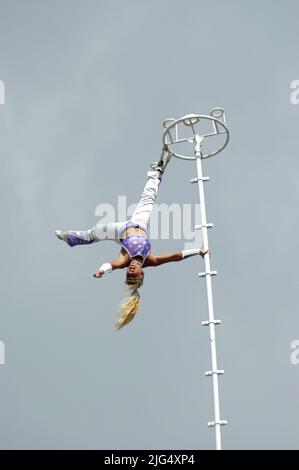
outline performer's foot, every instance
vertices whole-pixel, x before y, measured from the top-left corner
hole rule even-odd
[[[59,239],[64,241],[71,247],[79,245],[85,245],[90,244],[94,242],[94,239],[85,239],[80,236],[80,232],[76,231],[64,231],[56,230],[55,233],[56,235]]]
[[[169,149],[167,145],[168,144],[164,144],[162,151],[162,154],[160,159],[159,162],[153,162],[151,166],[151,168],[155,171],[159,171],[163,174],[171,158],[172,154]]]
[[[162,174],[164,171],[162,167],[162,166],[161,162],[153,162],[151,165],[152,170],[154,171],[158,171]]]
[[[66,241],[64,242],[68,243],[68,232],[65,232],[60,230],[56,230],[55,233],[57,237],[61,240]]]

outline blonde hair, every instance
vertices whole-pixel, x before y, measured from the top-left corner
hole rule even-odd
[[[138,279],[137,279],[135,284],[125,284],[126,287],[131,290],[130,296],[123,300],[120,306],[120,317],[115,325],[115,329],[119,330],[132,321],[139,310],[141,302],[141,298],[138,289],[142,286],[143,282],[143,277]]]

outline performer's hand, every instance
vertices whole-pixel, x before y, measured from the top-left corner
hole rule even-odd
[[[92,277],[99,278],[103,277],[104,273],[103,271],[98,271],[92,275],[94,276]]]
[[[203,259],[204,257],[208,252],[209,254],[209,250],[207,248],[206,250],[200,249],[199,255],[200,254],[202,257]]]

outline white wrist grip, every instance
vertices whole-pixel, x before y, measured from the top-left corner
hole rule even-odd
[[[189,250],[182,250],[182,257],[183,259],[200,254],[200,249],[193,249]]]
[[[104,273],[111,272],[112,272],[112,265],[109,263],[104,263],[100,266],[99,271],[103,271]]]

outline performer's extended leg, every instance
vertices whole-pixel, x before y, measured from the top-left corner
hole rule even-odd
[[[151,215],[158,192],[159,184],[160,184],[162,175],[159,171],[148,171],[147,175],[148,179],[146,183],[139,202],[130,220],[135,223],[139,223],[147,226]]]
[[[91,244],[103,240],[113,240],[119,243],[119,238],[118,236],[119,230],[126,222],[119,222],[115,223],[111,222],[106,224],[99,223],[94,227],[90,229],[86,230],[54,231],[58,238],[65,241],[69,246],[84,245]]]

